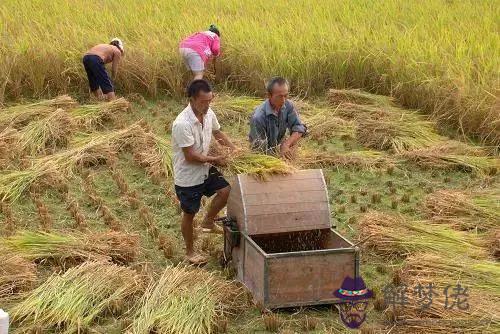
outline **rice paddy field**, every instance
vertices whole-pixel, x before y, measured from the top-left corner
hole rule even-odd
[[[396,97],[403,106],[420,109],[431,115],[442,124],[451,125],[456,134],[475,137],[489,144],[500,144],[498,96],[499,92],[499,44],[498,23],[500,7],[497,0],[465,1],[441,0],[413,1],[392,0],[376,1],[359,0],[343,2],[303,0],[290,2],[285,0],[272,1],[208,0],[201,6],[193,6],[191,1],[87,1],[24,1],[21,7],[16,0],[3,0],[0,5],[0,34],[3,42],[0,48],[0,103],[12,98],[52,96],[75,91],[86,92],[84,73],[81,69],[81,57],[85,50],[97,43],[107,42],[113,35],[124,39],[127,52],[118,82],[120,91],[128,93],[135,92],[150,96],[177,95],[182,91],[184,68],[179,60],[177,48],[181,38],[214,22],[221,28],[223,56],[218,63],[214,79],[220,86],[249,94],[261,93],[263,82],[272,75],[280,74],[290,79],[298,95],[322,95],[329,87],[346,88],[362,88],[368,91]]]
[[[196,247],[211,257],[206,267],[190,267],[184,263],[179,211],[173,187],[170,136],[172,122],[187,103],[181,92],[189,78],[175,51],[181,36],[215,21],[222,29],[224,55],[207,77],[215,83],[216,95],[212,106],[224,130],[243,150],[222,170],[227,179],[239,173],[250,173],[261,179],[299,169],[323,168],[328,190],[332,226],[361,249],[361,275],[375,295],[368,308],[367,319],[358,333],[496,333],[500,331],[500,226],[498,70],[498,1],[357,1],[340,3],[303,1],[206,1],[202,9],[187,1],[151,2],[25,1],[23,5],[7,0],[0,2],[1,35],[0,56],[0,286],[0,307],[10,313],[13,333],[354,333],[342,324],[337,310],[329,305],[266,311],[253,303],[247,290],[234,280],[234,271],[220,265],[223,237],[196,232]],[[247,150],[248,116],[261,101],[264,80],[275,73],[290,77],[292,98],[310,132],[289,162],[253,153]],[[97,104],[89,100],[80,57],[87,47],[116,35],[124,39],[127,54],[117,82],[118,100]],[[445,306],[445,287],[467,286],[467,309]],[[406,305],[389,303],[387,286],[408,286]],[[432,283],[436,288],[433,303],[426,308],[419,307],[423,297],[412,289]],[[202,214],[208,201],[202,202]]]

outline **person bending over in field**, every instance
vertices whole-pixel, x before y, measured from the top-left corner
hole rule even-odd
[[[223,166],[225,162],[225,156],[210,156],[208,152],[212,135],[219,143],[230,148],[234,151],[235,147],[228,138],[221,130],[216,116],[210,107],[213,96],[212,89],[208,82],[202,79],[191,81],[187,91],[190,103],[176,118],[172,126],[172,145],[174,154],[173,159],[175,191],[183,212],[181,229],[186,248],[186,258],[190,263],[199,264],[208,262],[206,256],[196,253],[193,247],[193,220],[199,210],[202,196],[210,197],[216,194],[210,204],[202,223],[202,231],[206,233],[222,233],[221,229],[215,225],[214,220],[219,211],[226,205],[230,190],[230,186],[223,176],[213,165]]]
[[[250,121],[250,127],[249,140],[253,149],[269,154],[278,154],[283,158],[292,158],[292,151],[300,139],[306,132],[306,127],[301,121],[294,105],[288,98],[289,85],[287,80],[281,77],[274,77],[266,83],[267,98],[260,106],[256,107]],[[285,138],[287,128],[289,131],[289,136]]]
[[[194,77],[193,80],[202,79],[204,74],[206,63],[212,58],[215,60],[220,54],[220,33],[218,29],[215,25],[211,25],[207,31],[198,32],[187,37],[180,44],[179,51],[188,69],[192,71]]]
[[[112,63],[112,77],[115,81],[118,69],[118,65],[124,53],[123,42],[117,38],[111,40],[110,44],[98,44],[87,51],[83,58],[83,64],[88,78],[90,89],[94,96],[98,99],[102,99],[105,97],[107,101],[115,99],[115,94],[113,84],[105,68],[105,64]]]

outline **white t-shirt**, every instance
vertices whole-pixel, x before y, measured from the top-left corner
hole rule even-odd
[[[207,177],[210,166],[208,163],[191,163],[186,160],[182,148],[185,147],[194,146],[195,151],[204,155],[208,154],[213,131],[219,130],[220,126],[213,110],[209,109],[203,120],[203,127],[196,117],[190,105],[188,105],[176,118],[172,126],[172,145],[174,154],[173,158],[174,176],[174,181],[175,185],[183,187],[188,187],[202,184]]]

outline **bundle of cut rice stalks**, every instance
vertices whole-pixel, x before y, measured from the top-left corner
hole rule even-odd
[[[367,147],[384,150],[390,150],[398,153],[428,147],[435,145],[444,139],[436,133],[431,122],[426,121],[414,116],[410,116],[406,121],[403,117],[397,120],[370,119],[366,119],[358,122],[356,137],[361,144]]]
[[[500,193],[491,191],[487,192],[467,193],[450,190],[439,190],[427,196],[424,202],[424,209],[431,220],[438,222],[448,224],[456,228],[464,230],[473,230],[485,231],[498,226],[500,221]]]
[[[52,150],[66,146],[68,142],[68,138],[73,129],[72,120],[68,113],[62,109],[58,109],[50,113],[45,117],[34,120],[18,131],[14,131],[10,127],[0,133],[0,142],[5,142],[10,143],[10,147],[16,154],[21,153],[29,155],[35,155],[41,153],[47,149]]]
[[[62,333],[79,333],[88,329],[99,317],[109,313],[120,316],[129,306],[129,302],[143,288],[140,276],[133,270],[113,264],[98,262],[85,262],[79,266],[72,268],[61,274],[55,273],[36,289],[31,292],[25,299],[11,309],[10,313],[14,322],[22,328],[38,327],[43,330],[56,330]]]
[[[429,121],[423,116],[413,111],[409,111],[388,105],[384,106],[360,105],[346,103],[338,106],[337,113],[341,116],[355,122],[356,126],[356,138],[364,146],[377,149],[387,150],[391,150],[395,152],[402,152],[434,146],[443,142],[444,138],[437,134],[433,123]]]
[[[214,333],[220,321],[224,321],[227,316],[235,315],[243,311],[247,305],[246,294],[245,290],[233,282],[226,281],[213,273],[198,268],[177,266],[167,268],[159,279],[149,285],[136,310],[133,323],[129,329],[133,334],[146,334],[152,332],[159,333],[197,334]]]
[[[23,257],[30,260],[41,261],[55,261],[57,264],[70,265],[88,260],[93,260],[106,261],[110,260],[120,264],[127,264],[134,261],[137,258],[139,250],[139,239],[137,235],[118,232],[111,232],[87,234],[74,232],[61,234],[54,233],[27,231],[21,231],[8,238],[0,239],[6,249]]]
[[[9,126],[15,128],[21,127],[33,120],[46,116],[60,108],[67,110],[71,109],[77,105],[77,102],[67,95],[63,95],[51,100],[43,100],[36,103],[24,105],[18,105],[10,107],[4,109],[0,109],[0,130],[3,130]]]
[[[219,121],[223,123],[240,124],[247,124],[252,113],[257,106],[262,103],[262,100],[253,97],[243,96],[238,96],[222,95],[216,97],[212,103],[212,107]]]
[[[387,106],[391,106],[393,103],[393,98],[386,96],[373,94],[363,91],[359,89],[330,89],[327,94],[328,99],[331,104],[335,106],[344,103],[351,103],[367,105]]]
[[[381,152],[375,151],[354,151],[343,153],[317,152],[310,152],[304,148],[300,150],[298,158],[293,162],[301,168],[320,168],[331,167],[354,168],[373,169],[392,164],[389,158]]]
[[[52,175],[57,175],[60,177],[70,177],[78,165],[91,164],[95,164],[106,160],[110,155],[110,151],[117,151],[128,144],[131,140],[141,129],[137,123],[127,128],[121,130],[95,134],[86,134],[71,143],[72,148],[41,158],[32,161],[31,166],[23,170],[4,170],[0,172],[0,195],[3,200],[9,199],[13,201],[17,200],[30,185],[38,179]]]
[[[0,248],[0,299],[5,298],[9,296],[29,289],[36,280],[36,265],[28,261],[20,256],[7,251],[6,249]]]
[[[361,217],[359,222],[360,234],[361,239],[367,238],[364,242],[364,246],[382,255],[389,256],[408,256],[409,254],[421,251],[430,251],[439,252],[452,255],[462,254],[478,259],[487,259],[489,256],[487,248],[487,242],[475,234],[454,230],[442,225],[434,225],[428,222],[422,221],[407,221],[401,216],[391,215],[374,211],[369,211]]]
[[[133,144],[134,158],[141,166],[146,168],[150,176],[157,177],[161,176],[167,178],[173,178],[172,149],[169,141],[165,138],[157,135],[151,132],[147,132],[143,131],[135,137],[135,143]]]
[[[416,253],[407,258],[401,271],[402,282],[415,291],[408,291],[408,299],[409,305],[402,310],[402,319],[407,320],[420,320],[420,322],[426,318],[448,320],[442,322],[451,333],[454,326],[463,330],[467,327],[467,323],[476,323],[475,329],[487,330],[495,328],[500,329],[500,320],[496,314],[496,309],[500,299],[499,279],[500,267],[496,262],[472,260],[466,256],[454,255],[443,255],[435,253]],[[461,304],[462,310],[457,307],[445,308],[446,302],[446,292],[448,296],[448,307],[457,301],[453,297],[459,284],[467,295],[460,298],[468,304],[467,309]],[[423,303],[429,303],[425,295],[432,283],[432,303],[425,308],[421,307]],[[440,322],[431,320],[429,324],[436,324]],[[417,293],[420,286],[421,294]]]
[[[252,153],[248,151],[241,151],[233,155],[228,157],[227,166],[223,168],[227,175],[247,174],[255,177],[261,180],[266,180],[273,175],[285,175],[291,173],[296,169],[284,161],[276,157],[264,154]]]
[[[417,164],[418,166],[433,169],[458,170],[485,175],[494,175],[500,170],[500,158],[492,156],[486,156],[482,150],[471,147],[465,152],[463,148],[458,148],[454,145],[450,146],[446,145],[437,145],[433,147],[416,150],[409,152],[404,152],[401,156],[409,161]]]
[[[355,138],[356,128],[355,122],[335,116],[335,110],[332,110],[323,108],[314,110],[309,116],[305,115],[304,120],[307,125],[308,134],[313,140],[321,141],[326,138],[336,137],[347,138]]]
[[[82,105],[72,110],[71,113],[72,117],[82,126],[86,128],[103,127],[107,122],[115,124],[119,121],[123,113],[130,109],[130,103],[124,98],[119,98],[113,101],[98,103],[100,104]]]

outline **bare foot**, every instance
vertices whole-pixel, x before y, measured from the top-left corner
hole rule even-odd
[[[223,234],[223,230],[222,228],[218,226],[213,223],[212,225],[202,225],[202,232],[205,233]]]
[[[194,253],[192,254],[186,254],[185,259],[190,263],[195,265],[199,265],[207,263],[208,261],[207,257],[204,256],[200,254]]]

